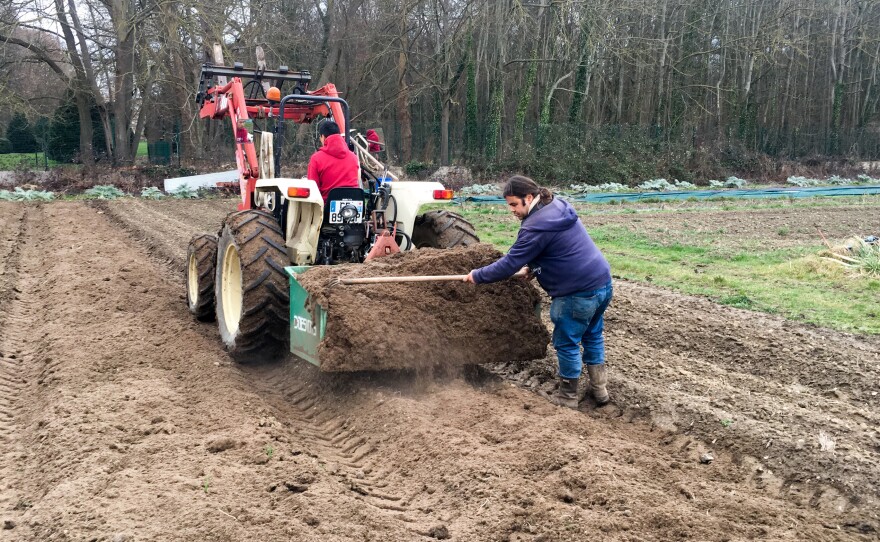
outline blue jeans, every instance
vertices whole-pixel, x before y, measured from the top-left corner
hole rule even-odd
[[[605,360],[604,340],[603,336],[604,322],[603,315],[612,298],[613,291],[611,281],[605,287],[590,291],[578,292],[567,296],[557,297],[551,301],[550,316],[554,326],[552,343],[557,352],[560,377],[568,379],[579,379],[582,369],[582,364],[593,365],[603,364]],[[580,353],[583,345],[583,354]]]

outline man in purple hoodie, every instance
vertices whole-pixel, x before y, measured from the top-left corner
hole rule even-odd
[[[607,404],[610,398],[606,388],[607,382],[603,333],[603,315],[612,298],[612,283],[609,264],[588,234],[572,206],[567,202],[553,196],[550,192],[525,176],[512,176],[506,183],[503,194],[511,210],[522,222],[516,241],[505,256],[490,265],[470,271],[465,281],[477,284],[495,282],[509,278],[525,265],[552,298],[550,314],[554,326],[552,343],[557,352],[559,367],[559,386],[550,399],[556,404],[576,409],[579,403],[578,382],[582,369],[586,365],[592,393],[599,406]]]

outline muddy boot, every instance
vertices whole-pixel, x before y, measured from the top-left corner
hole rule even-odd
[[[550,401],[554,404],[574,409],[577,409],[579,401],[577,392],[578,386],[578,379],[568,379],[560,377],[559,380],[559,385],[555,392],[550,397]]]
[[[607,382],[607,373],[605,364],[589,365],[586,366],[589,377],[591,393],[596,401],[598,406],[603,406],[609,402],[610,398],[606,388]]]

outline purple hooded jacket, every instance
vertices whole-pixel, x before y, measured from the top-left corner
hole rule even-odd
[[[507,254],[494,263],[474,271],[473,276],[476,283],[490,283],[508,278],[525,265],[529,266],[540,284],[551,297],[567,296],[579,292],[599,289],[611,281],[609,264],[591,238],[571,205],[555,196],[550,203],[542,207],[537,207],[522,222],[516,241]]]

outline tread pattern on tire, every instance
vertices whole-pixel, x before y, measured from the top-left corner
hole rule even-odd
[[[200,321],[212,321],[215,317],[215,268],[217,253],[218,235],[203,233],[194,235],[189,242],[185,270],[185,282],[187,289],[186,302],[191,313]],[[191,293],[189,289],[189,260],[194,256],[197,264],[198,278],[198,290],[197,301],[194,305],[191,299]]]
[[[224,333],[223,322],[219,322],[222,337],[228,351],[237,362],[244,363],[257,359],[273,359],[287,352],[289,340],[289,294],[288,279],[284,271],[288,258],[281,228],[272,215],[262,211],[248,210],[230,214],[224,222],[218,250],[221,256],[230,242],[234,242],[237,246],[242,267],[242,311],[237,333],[231,337]],[[222,264],[218,258],[217,275],[217,297],[220,298],[220,271]],[[218,307],[218,320],[222,320],[222,316]]]
[[[416,248],[451,248],[461,246],[470,246],[479,243],[479,239],[472,224],[459,214],[446,210],[435,210],[419,215],[416,219],[412,238]]]

